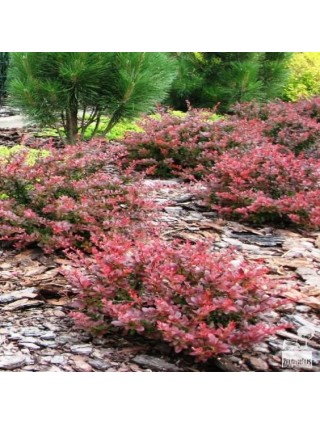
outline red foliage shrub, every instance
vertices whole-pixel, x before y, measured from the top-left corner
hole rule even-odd
[[[318,123],[320,120],[320,97],[315,97],[308,100],[300,100],[297,104],[297,108],[300,114],[316,120]]]
[[[266,125],[265,134],[271,137],[273,143],[280,144],[286,146],[295,153],[298,154],[303,151],[306,151],[320,141],[320,124],[315,119],[302,115],[299,110],[299,105],[291,103],[290,104],[282,102],[270,104],[267,107],[269,118],[265,121]]]
[[[271,102],[260,106],[256,103],[252,102],[235,105],[232,111],[237,117],[242,118],[259,120],[265,125],[261,127],[263,135],[267,136],[272,143],[284,145],[297,154],[303,151],[306,151],[313,147],[318,148],[315,150],[319,151],[320,133],[320,125],[319,121],[320,115],[320,98],[315,98],[308,101],[304,100],[294,103],[289,103],[280,101],[276,102]]]
[[[249,120],[245,118],[238,119],[232,118],[225,121],[224,126],[227,131],[224,132],[217,141],[222,148],[220,150],[221,154],[227,150],[232,149],[236,147],[240,147],[246,148],[251,145],[257,145],[265,143],[270,141],[270,139],[265,133],[266,128],[266,124],[262,121],[258,119],[253,119]]]
[[[146,132],[136,133],[131,132],[123,141],[127,148],[129,153],[128,157],[125,161],[125,166],[133,160],[137,161],[138,168],[143,169],[147,166],[154,165],[154,175],[158,177],[172,177],[182,172],[190,177],[200,177],[207,168],[214,163],[215,151],[219,147],[212,144],[219,136],[221,132],[219,123],[208,120],[208,113],[201,110],[192,110],[183,117],[174,116],[170,114],[162,114],[160,119],[147,118],[138,125]]]
[[[265,124],[261,120],[233,119],[210,121],[210,111],[196,110],[191,110],[183,117],[177,117],[170,114],[162,114],[160,120],[147,118],[140,125],[145,132],[136,133],[132,132],[122,141],[127,147],[129,154],[124,160],[124,164],[128,165],[133,159],[140,170],[148,166],[154,166],[154,175],[158,177],[170,177],[179,176],[187,180],[192,180],[202,177],[207,174],[211,167],[218,159],[221,153],[236,146],[246,145],[252,143],[262,143],[270,140],[264,134]]]
[[[310,99],[302,99],[295,102],[286,102],[279,100],[262,104],[255,101],[237,103],[230,108],[230,114],[239,118],[254,119],[260,119],[264,121],[273,116],[285,114],[289,111],[293,112],[295,111],[301,115],[311,118],[320,118],[320,97],[314,97]]]
[[[15,242],[18,248],[33,242],[37,243],[47,251],[78,246],[89,248],[91,233],[108,232],[112,231],[131,232],[138,227],[147,227],[143,220],[150,211],[151,205],[145,198],[142,187],[130,183],[127,174],[119,177],[110,171],[105,170],[106,166],[115,165],[125,153],[123,147],[107,146],[105,141],[93,141],[89,143],[67,147],[63,149],[48,148],[48,156],[39,155],[34,164],[28,163],[28,150],[19,151],[7,158],[0,158],[0,193],[4,199],[0,200],[0,225],[1,239]]]
[[[235,105],[232,116],[226,116],[223,120],[215,121],[210,121],[210,112],[201,110],[190,110],[184,117],[178,117],[163,113],[160,120],[148,118],[140,124],[146,132],[140,133],[131,133],[124,141],[129,153],[124,162],[126,166],[134,159],[138,170],[144,169],[148,166],[153,166],[155,177],[168,177],[179,176],[186,180],[199,179],[208,174],[211,167],[220,160],[220,155],[226,151],[238,147],[247,150],[248,146],[257,146],[269,143],[285,146],[297,155],[303,152],[310,157],[320,158],[320,124],[317,117],[319,102],[315,99],[311,102],[303,101],[295,103],[288,103],[279,101],[262,105],[255,103],[248,103]]]
[[[307,158],[301,155],[297,157],[287,149],[278,145],[266,144],[258,146],[252,146],[245,150],[237,148],[226,152],[220,156],[219,160],[212,169],[212,174],[205,179],[205,197],[207,202],[220,213],[231,217],[258,223],[268,222],[293,223],[310,227],[318,227],[320,218],[320,160]]]
[[[264,109],[264,105],[261,104],[255,101],[249,101],[251,102],[247,102],[237,103],[232,106],[229,111],[231,115],[243,119],[251,120],[252,119],[261,119],[263,120],[267,118],[267,115]]]
[[[283,301],[269,295],[270,291],[277,294],[277,283],[268,279],[265,269],[253,266],[244,261],[240,266],[233,264],[235,257],[232,251],[212,253],[207,245],[201,244],[172,245],[156,240],[133,243],[122,237],[118,236],[114,238],[92,238],[97,245],[92,251],[93,256],[89,258],[82,255],[72,255],[76,268],[64,272],[69,281],[77,290],[76,305],[79,311],[70,313],[79,327],[102,333],[117,327],[130,331],[141,333],[151,338],[163,339],[172,345],[176,352],[185,350],[203,361],[220,353],[231,352],[232,346],[245,347],[258,342],[280,328],[260,322],[260,315],[280,305]]]

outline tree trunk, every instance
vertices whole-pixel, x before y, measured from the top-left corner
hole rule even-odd
[[[75,144],[77,140],[78,130],[78,105],[76,97],[76,93],[73,93],[70,97],[69,102],[69,106],[66,112],[66,126],[65,130],[67,138],[67,142],[71,144]]]
[[[78,128],[78,119],[77,117],[78,113],[77,108],[69,108],[71,109],[67,111],[66,116],[66,130],[65,128],[68,143],[73,144],[75,144],[77,140]]]
[[[107,126],[103,132],[102,134],[105,138],[107,134],[118,122],[118,120],[114,119],[114,117],[112,117],[109,121],[108,125]]]
[[[121,106],[115,111],[109,121],[107,126],[104,130],[102,134],[105,137],[110,130],[120,121],[123,115],[123,106]]]

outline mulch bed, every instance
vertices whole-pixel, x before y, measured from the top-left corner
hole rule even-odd
[[[237,352],[221,356],[204,364],[195,363],[192,357],[175,354],[167,344],[147,340],[142,337],[128,337],[119,333],[100,338],[91,336],[85,332],[74,329],[68,314],[72,309],[72,291],[58,269],[69,264],[69,260],[57,254],[46,255],[36,248],[18,252],[3,244],[0,248],[0,370],[29,371],[187,371],[320,371],[320,232],[300,232],[291,229],[253,228],[234,222],[222,220],[209,211],[205,211],[188,192],[186,187],[173,180],[167,181],[145,180],[151,197],[164,205],[160,221],[166,224],[163,234],[164,239],[178,239],[186,241],[210,240],[215,251],[230,246],[236,247],[239,257],[254,262],[264,262],[270,269],[270,276],[282,282],[290,303],[265,317],[265,321],[275,323],[291,322],[292,328],[287,331],[282,331],[247,352]],[[314,329],[314,334],[307,347],[312,353],[312,367],[282,368],[282,353],[285,348],[299,345],[304,348],[307,341],[299,336],[299,329],[304,326]],[[22,138],[21,129],[0,130],[0,145],[13,146]],[[31,133],[24,139],[27,145],[35,140]]]

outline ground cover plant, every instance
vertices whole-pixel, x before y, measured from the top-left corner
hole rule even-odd
[[[199,178],[207,173],[209,169],[218,159],[219,155],[232,148],[254,146],[264,143],[280,144],[286,146],[297,155],[301,152],[314,154],[319,149],[320,125],[312,114],[316,114],[305,105],[303,110],[302,104],[293,105],[282,102],[268,104],[260,107],[256,103],[251,104],[237,105],[232,109],[234,114],[214,121],[210,119],[212,112],[201,110],[192,110],[182,116],[162,113],[161,119],[147,118],[139,124],[144,131],[139,134],[132,132],[123,140],[129,152],[128,160],[143,160],[144,167],[148,164],[156,166],[154,172],[157,177],[175,177],[180,174],[189,179],[193,177]],[[315,101],[311,104],[315,105]]]
[[[106,146],[104,141],[96,140],[84,145],[70,146],[64,149],[58,149],[48,146],[44,155],[38,150],[36,160],[30,163],[30,150],[26,148],[15,150],[8,155],[0,157],[0,223],[1,239],[14,242],[16,246],[20,247],[37,242],[45,251],[75,247],[90,248],[90,232],[105,232],[117,230],[123,232],[130,231],[142,224],[143,219],[151,207],[138,189],[139,183],[132,184],[128,175],[123,173],[121,177],[103,168],[115,164],[124,153],[123,148],[119,146]]]
[[[275,102],[264,105],[259,105],[256,103],[238,104],[233,108],[233,112],[238,116],[248,120],[258,120],[261,124],[261,133],[266,136],[270,142],[286,146],[295,153],[313,151],[314,148],[319,149],[320,131],[320,126],[317,118],[319,98],[315,98],[309,101],[302,101],[294,103],[288,103],[280,101]]]
[[[138,123],[143,131],[139,133],[131,132],[122,140],[128,150],[128,156],[124,163],[126,167],[132,161],[136,161],[138,171],[150,166],[154,167],[153,175],[157,177],[169,178],[184,174],[187,180],[194,177],[201,177],[206,170],[213,164],[216,157],[216,153],[224,148],[225,140],[219,140],[225,126],[223,119],[215,115],[214,111],[198,110],[192,110],[184,114],[179,114],[170,112],[166,113],[162,112],[155,116],[146,117]]]
[[[267,144],[253,147],[248,150],[234,149],[223,154],[204,182],[206,202],[215,210],[226,217],[259,224],[270,223],[284,225],[295,224],[299,226],[318,228],[320,224],[320,160],[307,158],[301,154],[298,158],[291,152],[278,145]]]
[[[144,132],[139,134],[131,133],[124,141],[129,153],[127,161],[136,160],[140,170],[153,164],[155,177],[181,177],[186,181],[200,181],[201,191],[196,191],[209,207],[225,216],[257,224],[272,223],[279,225],[295,225],[313,228],[319,228],[320,154],[319,99],[315,98],[309,101],[290,103],[279,101],[262,105],[253,102],[235,105],[232,109],[232,114],[213,122],[208,119],[208,111],[192,110],[181,117],[162,113],[161,119],[148,119],[142,125]]]
[[[184,351],[196,357],[197,360],[204,361],[219,354],[231,352],[235,348],[246,348],[283,328],[283,326],[268,325],[262,322],[261,314],[269,311],[284,303],[281,299],[275,296],[279,289],[277,283],[268,279],[266,269],[253,266],[245,261],[236,266],[232,262],[236,255],[230,251],[215,253],[210,252],[210,247],[200,243],[193,246],[189,244],[169,244],[157,239],[142,242],[138,240],[133,242],[121,236],[113,238],[92,237],[95,244],[90,258],[80,254],[71,256],[76,267],[72,270],[66,270],[65,275],[77,291],[75,305],[79,311],[73,312],[72,316],[79,327],[100,334],[119,328],[133,334],[138,333],[151,338],[161,339],[171,344],[177,353]]]

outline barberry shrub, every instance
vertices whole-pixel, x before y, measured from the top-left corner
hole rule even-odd
[[[285,145],[296,154],[303,152],[315,153],[315,151],[319,152],[320,132],[320,125],[319,120],[320,112],[320,98],[309,99],[293,103],[289,103],[281,101],[272,102],[262,105],[253,102],[234,105],[232,111],[236,116],[232,119],[236,121],[235,117],[242,119],[253,120],[259,120],[261,123],[261,134],[267,137],[271,143]],[[244,133],[243,137],[247,137]]]
[[[36,159],[33,151],[33,161],[29,161],[29,148],[22,149],[0,158],[0,226],[1,240],[12,241],[16,247],[22,247],[35,242],[46,251],[76,247],[90,249],[90,233],[121,232],[132,233],[140,227],[146,228],[146,217],[153,206],[143,194],[143,186],[131,181],[129,175],[124,173],[120,176],[115,173],[118,161],[125,153],[125,148],[108,144],[101,140],[95,140],[90,143],[58,149],[47,147],[44,155],[40,150]]]
[[[230,353],[234,347],[243,348],[259,342],[280,328],[261,321],[261,314],[280,306],[284,302],[277,296],[279,288],[275,280],[269,280],[265,269],[254,266],[245,261],[240,264],[234,261],[236,257],[232,250],[212,254],[208,245],[201,243],[180,245],[174,243],[170,245],[157,239],[133,242],[119,235],[112,238],[93,237],[95,246],[90,257],[80,253],[71,255],[75,268],[63,271],[65,275],[77,292],[74,307],[78,310],[70,313],[78,327],[100,333],[110,332],[116,328],[168,342],[178,352],[184,351],[195,356],[197,360],[204,361],[221,353]]]
[[[132,160],[136,161],[136,169],[142,170],[149,166],[154,166],[154,176],[168,178],[175,177],[182,174],[188,179],[199,178],[214,162],[215,156],[219,146],[212,143],[221,136],[220,124],[223,125],[223,121],[214,122],[210,118],[212,115],[212,111],[196,110],[192,110],[185,114],[181,115],[169,113],[162,113],[155,117],[147,117],[140,122],[139,126],[143,128],[144,132],[137,133],[133,131],[122,140],[128,150],[128,156],[123,163],[126,167]]]
[[[268,104],[266,107],[268,118],[265,122],[266,125],[265,134],[271,137],[272,143],[279,144],[286,146],[296,154],[307,151],[320,141],[320,124],[313,118],[301,114],[299,104],[290,104],[283,102]]]
[[[307,158],[301,154],[297,156],[286,147],[266,143],[259,146],[252,146],[245,149],[235,148],[224,153],[212,169],[212,173],[203,181],[200,192],[204,198],[206,203],[221,214],[233,218],[255,223],[295,224],[301,226],[318,228],[320,223],[320,159]]]
[[[167,113],[160,114],[158,118],[146,118],[140,124],[144,131],[139,133],[131,132],[122,140],[128,150],[128,155],[123,162],[126,167],[133,160],[138,170],[142,170],[149,166],[153,166],[154,176],[167,178],[180,176],[187,181],[200,179],[209,174],[210,168],[219,162],[220,155],[227,151],[238,147],[247,150],[249,146],[260,146],[266,143],[285,146],[298,156],[301,152],[311,157],[320,158],[320,140],[319,105],[316,99],[294,103],[288,103],[279,101],[261,105],[253,102],[235,105],[232,111],[233,115],[229,115],[217,121],[210,120],[213,111],[192,109],[182,116],[178,116]]]
[[[156,118],[147,118],[139,124],[145,131],[138,133],[131,132],[123,141],[128,150],[128,155],[123,162],[126,166],[134,160],[138,169],[144,169],[148,166],[153,166],[155,176],[167,178],[179,176],[188,181],[202,178],[207,174],[223,152],[234,147],[250,145],[269,141],[268,135],[264,135],[265,123],[258,119],[247,120],[243,118],[231,117],[225,119],[211,120],[213,110],[200,110],[192,109],[183,115],[168,113],[163,113]]]
[[[320,122],[320,97],[314,97],[308,100],[300,100],[297,104],[298,109],[300,114],[306,116],[310,118],[316,119],[317,122]]]

